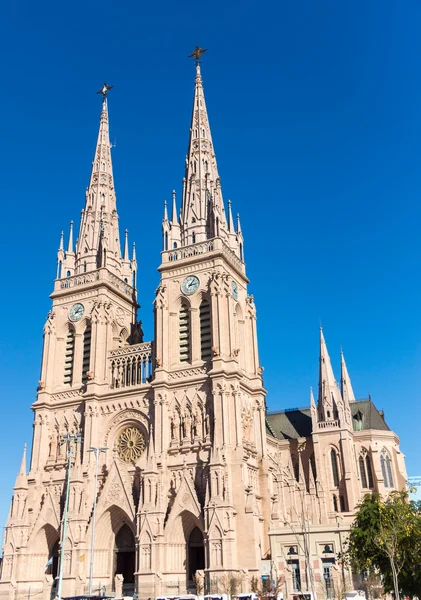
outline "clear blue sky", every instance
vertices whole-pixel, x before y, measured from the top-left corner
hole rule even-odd
[[[225,200],[231,198],[235,212],[241,212],[250,289],[256,298],[260,350],[270,409],[307,405],[310,386],[318,387],[318,327],[322,320],[329,351],[339,378],[339,349],[343,347],[357,397],[366,397],[369,391],[376,405],[385,410],[387,422],[399,435],[410,475],[421,475],[420,454],[421,397],[420,225],[421,171],[421,2],[417,0],[309,0],[181,2],[96,1],[64,3],[14,0],[0,5],[1,98],[0,186],[2,217],[1,253],[3,265],[1,304],[1,459],[0,525],[4,525],[24,442],[31,444],[32,422],[31,403],[35,400],[42,344],[42,328],[49,309],[60,233],[72,218],[78,223],[96,140],[101,100],[95,93],[104,80],[114,85],[109,102],[114,168],[121,228],[128,228],[138,247],[140,312],[147,340],[152,337],[152,303],[158,279],[163,201],[181,187],[193,94],[194,64],[186,58],[196,44],[209,48],[202,65],[206,96]]]

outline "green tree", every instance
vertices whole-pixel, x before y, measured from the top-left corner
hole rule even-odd
[[[421,513],[419,505],[408,502],[408,495],[406,491],[393,492],[383,501],[380,495],[376,493],[366,495],[359,506],[355,521],[352,526],[343,559],[351,563],[354,571],[376,571],[381,574],[385,590],[394,592],[396,600],[400,600],[400,592],[408,596],[421,595]]]

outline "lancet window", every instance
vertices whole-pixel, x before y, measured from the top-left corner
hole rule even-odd
[[[331,460],[332,474],[333,482],[335,487],[339,487],[339,475],[337,457],[335,450],[334,451],[333,447],[330,453]]]
[[[370,488],[370,489],[374,487],[370,457],[366,451],[364,450],[362,454],[360,454],[359,459],[359,467],[361,480],[361,484],[363,488]]]
[[[201,359],[205,361],[209,360],[211,357],[211,315],[209,302],[207,300],[203,300],[201,303],[199,312],[200,316],[200,332],[201,354]]]
[[[179,316],[179,342],[180,362],[190,362],[190,314],[187,306],[183,303],[180,307]]]
[[[88,379],[88,375],[87,375],[90,370],[91,343],[91,326],[89,322],[86,326],[83,336],[83,346],[82,369],[82,383],[86,383]]]
[[[386,450],[387,449],[383,449],[380,459],[382,474],[384,481],[384,486],[392,488],[394,486],[392,473],[392,469],[391,460]]]
[[[72,385],[73,379],[74,352],[75,346],[75,338],[73,329],[69,328],[66,335],[65,344],[64,369],[64,384]]]

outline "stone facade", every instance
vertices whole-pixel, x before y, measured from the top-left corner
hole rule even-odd
[[[326,588],[348,577],[335,560],[351,523],[356,504],[369,489],[384,493],[405,486],[406,471],[398,440],[370,400],[356,401],[343,357],[340,388],[335,381],[323,334],[320,338],[320,380],[317,406],[311,393],[310,408],[267,414],[258,347],[254,298],[248,294],[243,239],[239,218],[235,226],[230,201],[225,211],[204,96],[200,67],[197,61],[193,110],[180,213],[174,192],[171,220],[165,205],[162,227],[163,247],[159,269],[161,277],[155,299],[155,341],[144,342],[141,323],[137,321],[136,262],[135,247],[130,259],[127,231],[121,254],[108,125],[108,108],[105,88],[97,145],[77,242],[73,245],[73,224],[66,251],[61,237],[51,310],[45,323],[41,378],[34,410],[33,443],[29,474],[24,453],[5,534],[0,597],[9,600],[30,594],[46,600],[55,594],[70,443],[75,455],[70,472],[68,528],[63,555],[63,596],[87,592],[93,520],[95,459],[90,447],[108,449],[99,455],[95,557],[92,589],[144,597],[179,593],[195,587],[212,592],[235,575],[246,592],[253,577],[260,577],[262,560],[269,560],[272,578],[281,580],[284,596],[305,588],[324,598]],[[70,434],[81,434],[81,444],[66,438]]]

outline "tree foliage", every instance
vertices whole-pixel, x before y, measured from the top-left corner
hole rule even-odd
[[[421,507],[419,503],[408,503],[408,494],[405,490],[392,492],[384,501],[378,493],[367,494],[359,506],[355,521],[352,526],[343,559],[351,564],[354,571],[360,572],[367,571],[381,573],[385,591],[394,591],[396,599],[399,600],[400,594],[421,597]]]

